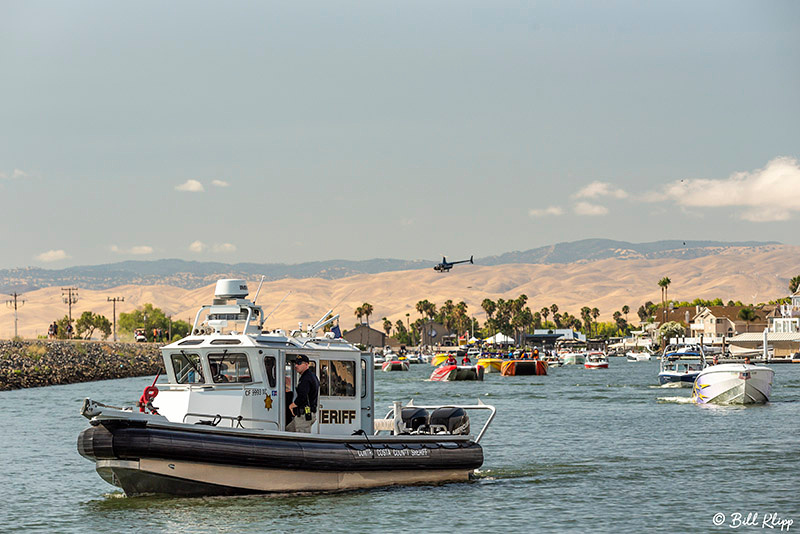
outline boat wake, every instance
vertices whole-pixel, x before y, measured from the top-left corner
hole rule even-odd
[[[683,387],[682,383],[680,382],[667,382],[667,383],[660,385],[653,385],[649,386],[652,388],[659,389],[679,389]]]
[[[679,396],[681,397],[675,396],[677,397],[658,397],[657,400],[660,403],[665,403],[686,404],[690,404],[693,402],[691,397]]]

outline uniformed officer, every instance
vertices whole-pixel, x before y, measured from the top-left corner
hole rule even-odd
[[[295,369],[300,375],[296,388],[294,400],[289,407],[291,412],[294,416],[292,420],[286,426],[286,431],[309,433],[316,417],[320,384],[318,379],[313,371],[309,369],[309,358],[305,355],[298,355],[294,361]]]

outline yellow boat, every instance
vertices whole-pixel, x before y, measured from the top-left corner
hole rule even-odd
[[[504,360],[497,358],[480,358],[477,363],[485,369],[485,373],[500,373],[502,364]]]
[[[437,367],[446,361],[450,355],[451,354],[445,353],[439,353],[441,354],[436,354],[431,360],[430,362],[432,366]],[[455,354],[452,355],[455,357]]]

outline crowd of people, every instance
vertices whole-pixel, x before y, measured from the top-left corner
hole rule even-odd
[[[59,326],[57,321],[53,321],[53,322],[48,328],[48,339],[59,339]],[[73,329],[72,324],[68,322],[65,328],[65,336],[68,340],[72,338]]]

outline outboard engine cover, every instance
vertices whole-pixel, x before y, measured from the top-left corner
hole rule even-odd
[[[403,407],[401,413],[403,423],[407,430],[411,432],[416,432],[428,425],[428,421],[429,415],[428,411],[423,408],[417,407]]]
[[[430,416],[430,427],[435,432],[444,432],[452,434],[466,435],[470,433],[470,427],[469,418],[465,410],[461,408],[451,407],[442,407],[435,410]]]

